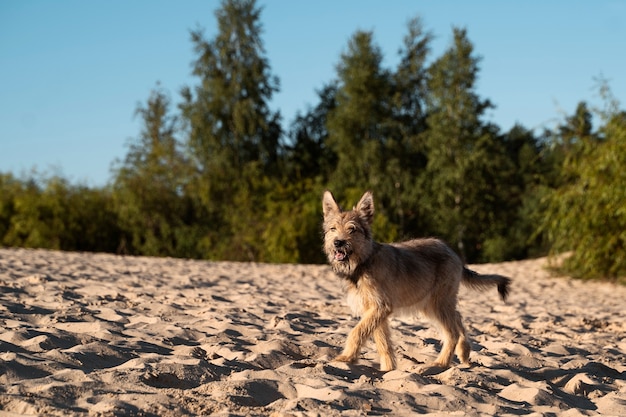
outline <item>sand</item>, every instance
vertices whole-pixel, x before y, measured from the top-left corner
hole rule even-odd
[[[392,319],[399,369],[382,374],[372,342],[366,346],[357,365],[330,362],[356,321],[345,304],[341,281],[325,266],[212,262],[0,248],[0,417],[23,415],[62,416],[177,416],[188,415],[273,416],[442,415],[626,415],[626,287],[549,276],[544,259],[474,266],[475,270],[509,275],[514,281],[509,302],[501,302],[495,290],[481,293],[462,288],[458,305],[473,341],[472,366],[455,365],[434,376],[419,373],[437,355],[440,340],[436,328],[417,318]]]

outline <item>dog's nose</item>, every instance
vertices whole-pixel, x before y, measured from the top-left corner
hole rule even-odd
[[[343,240],[338,239],[334,241],[334,244],[335,248],[340,248],[344,246],[345,246],[346,242],[347,241]]]

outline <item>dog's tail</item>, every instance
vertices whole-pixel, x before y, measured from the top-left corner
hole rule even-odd
[[[501,275],[483,275],[464,267],[463,270],[463,278],[462,283],[473,289],[484,289],[495,285],[503,301],[505,301],[509,293],[509,290],[511,279]]]

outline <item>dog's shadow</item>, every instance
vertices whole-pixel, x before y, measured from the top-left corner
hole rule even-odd
[[[363,377],[373,379],[379,379],[386,373],[374,367],[363,364],[356,364],[332,361],[323,365],[323,369],[326,374],[333,376],[352,383],[359,380],[363,379]]]

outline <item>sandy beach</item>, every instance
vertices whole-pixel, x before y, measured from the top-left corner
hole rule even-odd
[[[372,342],[365,347],[358,365],[331,362],[356,320],[345,303],[341,280],[326,266],[213,262],[0,248],[0,416],[172,416],[197,415],[250,416],[466,415],[557,415],[561,416],[626,415],[626,287],[550,276],[545,259],[471,266],[478,271],[508,275],[514,280],[509,301],[501,302],[496,291],[482,292],[461,288],[459,307],[473,342],[472,367],[455,365],[438,375],[422,375],[419,370],[436,357],[440,339],[436,328],[418,318],[394,318],[392,324],[399,369],[385,373],[378,371],[378,358]]]

